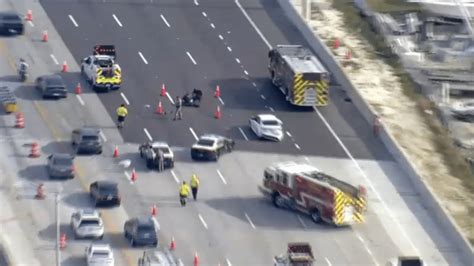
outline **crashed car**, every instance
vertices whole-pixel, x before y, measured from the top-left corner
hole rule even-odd
[[[201,90],[193,89],[192,93],[186,93],[182,98],[183,107],[184,106],[199,107],[201,102],[202,94],[203,94]]]
[[[250,118],[249,125],[253,132],[260,138],[267,139],[275,141],[281,141],[284,136],[282,125],[284,124],[276,116],[269,114],[260,114]]]
[[[474,117],[474,100],[469,100],[471,101],[458,102],[454,103],[452,107],[451,106],[451,111],[454,116],[460,118],[470,117]]]
[[[152,169],[158,167],[159,159],[157,155],[160,150],[163,152],[164,160],[164,168],[174,168],[174,153],[166,142],[157,141],[155,142],[147,142],[139,146],[140,157],[145,159],[147,168]]]
[[[225,153],[229,153],[233,150],[235,145],[235,141],[229,138],[224,137],[219,135],[211,134],[205,134],[200,137],[196,143],[192,145],[191,150],[191,156],[193,160],[212,160],[217,161],[221,155]]]

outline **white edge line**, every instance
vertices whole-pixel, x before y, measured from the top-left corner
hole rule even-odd
[[[191,133],[195,139],[196,140],[198,140],[198,137],[192,128],[190,127],[189,129]]]
[[[151,141],[153,140],[150,134],[146,128],[143,129],[148,139]]]
[[[55,56],[53,55],[55,54],[50,54],[50,56],[53,61],[56,65],[59,65],[59,63]]]
[[[145,64],[148,64],[148,62],[140,51],[138,53],[141,58]]]
[[[256,228],[254,224],[247,213],[244,213],[245,216],[248,221],[253,229],[257,229]]]
[[[166,95],[167,97],[174,106],[175,103],[170,94],[168,93],[170,92],[166,92]]]
[[[170,27],[170,25],[166,19],[163,14],[160,14],[160,16],[164,22],[167,26],[168,27]]]
[[[100,133],[99,133],[103,141],[103,142],[107,142],[107,139],[103,131],[101,129]]]
[[[245,133],[241,127],[238,127],[239,130],[243,136],[246,141],[248,141],[248,138]]]
[[[226,258],[226,262],[228,266],[232,266],[232,265],[229,259]]]
[[[300,215],[298,213],[297,217],[302,226],[306,229],[307,229],[307,227],[304,221]]]
[[[201,214],[198,214],[200,220],[205,228],[208,229],[208,226]]]
[[[123,92],[120,93],[120,94],[123,99],[127,105],[131,105],[130,104],[128,100]]]
[[[221,97],[218,98],[218,99],[222,105],[226,105],[225,104]]]
[[[332,264],[326,256],[325,259],[326,263],[327,261],[328,266],[332,266]]]
[[[224,177],[220,171],[220,170],[217,169],[217,171],[216,169],[217,173],[224,184],[227,184],[227,182]]]
[[[76,97],[80,103],[80,104],[84,106],[85,104],[85,103],[82,98],[81,96],[76,94]]]
[[[196,61],[194,59],[188,50],[187,52],[186,50],[186,53],[194,65],[197,65]]]
[[[70,13],[68,16],[71,21],[74,25],[76,27],[78,27],[78,25],[74,18]]]
[[[122,23],[120,21],[114,13],[113,16],[113,17],[117,23],[120,27],[123,27]]]
[[[177,184],[179,184],[180,181],[179,180],[177,176],[173,170],[170,170],[171,173],[173,177]]]
[[[272,47],[268,41],[256,25],[250,17],[242,6],[239,2],[238,0],[235,0],[236,5],[237,5],[247,19],[259,35],[265,43],[269,49],[272,49]]]

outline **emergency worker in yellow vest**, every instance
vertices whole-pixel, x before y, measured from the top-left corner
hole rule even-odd
[[[186,199],[188,196],[190,191],[189,187],[186,182],[187,181],[183,181],[183,182],[179,189],[180,202],[183,207],[186,205]]]
[[[196,202],[197,199],[197,195],[199,186],[199,180],[196,174],[193,174],[190,181],[191,187],[193,198]]]
[[[118,124],[118,128],[123,128],[124,123],[125,119],[128,114],[128,111],[126,107],[125,108],[125,104],[121,104],[121,106],[116,109]]]

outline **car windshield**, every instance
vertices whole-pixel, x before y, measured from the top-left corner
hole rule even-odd
[[[170,150],[166,147],[162,147],[156,148],[157,147],[153,148],[154,152],[157,153],[158,153],[159,149],[160,150],[165,154],[171,153],[170,152]]]
[[[70,166],[72,165],[72,160],[69,158],[56,158],[55,157],[54,162],[55,165]]]
[[[82,140],[87,141],[97,141],[99,139],[98,136],[92,135],[84,135],[82,138]]]
[[[113,66],[113,64],[112,60],[108,59],[98,59],[94,62],[101,67],[109,67]]]
[[[99,226],[99,220],[95,219],[85,219],[81,221],[80,227],[85,226]]]
[[[96,250],[98,251],[93,251],[93,252],[92,256],[95,257],[104,258],[108,258],[109,256],[109,252],[105,250]]]
[[[10,21],[19,21],[21,20],[19,16],[13,15],[6,15],[2,18],[5,20]]]
[[[141,233],[148,233],[153,231],[155,229],[150,225],[140,225],[137,229],[138,232]]]
[[[116,193],[118,191],[117,186],[110,185],[106,185],[104,186],[100,186],[99,190],[102,192],[107,193]]]
[[[52,90],[62,90],[65,88],[61,86],[53,85],[55,86],[49,86],[45,89]]]
[[[205,146],[213,146],[213,145],[215,141],[210,139],[200,139],[197,143],[198,145]]]
[[[268,126],[278,126],[279,124],[280,123],[276,120],[263,120],[262,123],[263,125]]]

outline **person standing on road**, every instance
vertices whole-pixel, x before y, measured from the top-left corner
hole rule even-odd
[[[186,204],[186,199],[188,196],[190,191],[189,187],[186,182],[187,181],[183,181],[182,185],[180,186],[179,193],[181,206],[183,206],[183,208]]]
[[[177,95],[175,105],[176,109],[174,119],[172,120],[182,120],[182,99],[178,96]]]
[[[164,152],[162,150],[158,149],[157,160],[158,158],[158,171],[160,172],[164,171]]]
[[[124,123],[125,119],[128,114],[128,111],[126,107],[125,108],[125,104],[121,104],[121,105],[116,111],[118,119],[118,128],[123,128]]]
[[[193,174],[191,178],[190,185],[191,183],[191,188],[194,201],[198,200],[197,199],[197,195],[199,186],[199,180],[196,174]]]

